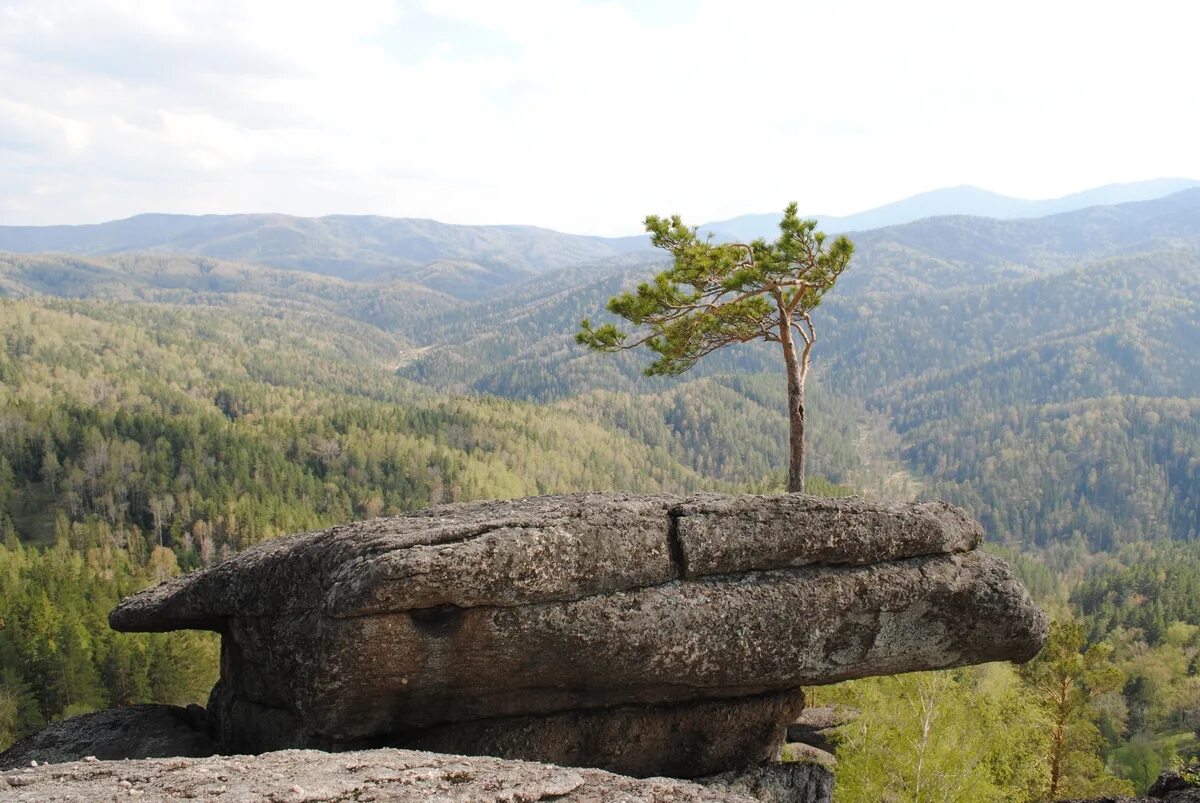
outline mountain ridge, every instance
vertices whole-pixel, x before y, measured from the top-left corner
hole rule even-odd
[[[1155,199],[1200,186],[1200,181],[1186,178],[1159,178],[1145,181],[1109,184],[1050,199],[1025,199],[1008,196],[970,185],[934,189],[886,204],[843,216],[820,214],[806,215],[816,218],[824,231],[839,233],[875,229],[908,223],[927,218],[954,215],[1003,219],[1035,218],[1097,206],[1108,206]],[[779,212],[748,214],[704,224],[701,229],[712,233],[719,239],[747,240],[775,235]]]

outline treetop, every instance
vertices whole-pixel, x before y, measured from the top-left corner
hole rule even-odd
[[[647,331],[636,340],[610,322],[594,328],[588,319],[582,322],[576,341],[598,351],[618,351],[645,345],[659,356],[644,372],[648,375],[674,375],[688,370],[698,359],[722,346],[760,339],[780,343],[783,331],[795,328],[807,345],[815,335],[809,315],[849,264],[854,245],[842,235],[828,245],[815,220],[799,218],[795,202],[785,208],[778,238],[770,243],[761,238],[748,242],[714,242],[712,235],[701,236],[697,228],[685,224],[679,216],[646,216],[644,223],[653,245],[672,254],[672,265],[632,291],[624,292],[609,300],[608,311]]]

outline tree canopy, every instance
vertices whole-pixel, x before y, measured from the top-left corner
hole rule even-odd
[[[682,222],[680,217],[647,216],[644,223],[654,246],[670,252],[674,263],[651,280],[609,299],[607,310],[644,330],[635,339],[611,322],[596,326],[584,318],[575,340],[597,351],[614,352],[644,345],[659,356],[645,369],[646,375],[676,375],[687,371],[701,358],[725,346],[760,340],[781,345],[787,373],[790,438],[789,491],[804,491],[804,388],[817,331],[810,315],[850,263],[854,248],[848,237],[838,236],[826,247],[826,235],[817,229],[817,221],[800,219],[796,203],[790,203],[779,225],[780,235],[775,241],[717,242]]]

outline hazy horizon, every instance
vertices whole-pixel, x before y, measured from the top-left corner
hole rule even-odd
[[[43,228],[98,225],[154,215],[199,217],[212,216],[232,217],[246,215],[279,216],[313,219],[336,217],[375,217],[395,219],[428,220],[441,224],[480,227],[527,227],[543,229],[581,236],[618,237],[637,236],[645,232],[632,227],[630,231],[614,234],[602,234],[584,231],[561,231],[534,221],[494,221],[446,220],[420,215],[394,216],[370,212],[350,213],[336,211],[317,215],[301,215],[283,211],[266,209],[213,212],[178,212],[169,210],[149,209],[118,218],[65,222],[27,224],[0,222],[0,227],[31,227]],[[1003,195],[988,189],[966,184],[933,188],[868,208],[850,210],[842,215],[827,215],[817,210],[801,210],[802,215],[810,216],[854,218],[925,197],[962,190],[994,195],[999,199],[1022,203],[1034,204],[1068,199],[1078,195],[1115,188],[1171,182],[1183,182],[1200,185],[1200,180],[1183,177],[1170,177],[1164,176],[1141,181],[1121,182],[1074,190],[1062,195],[1043,198],[1026,198]],[[728,221],[774,214],[783,210],[758,209],[731,215]],[[723,221],[707,220],[687,220],[690,224],[702,226]],[[1178,191],[1172,188],[1167,194]]]

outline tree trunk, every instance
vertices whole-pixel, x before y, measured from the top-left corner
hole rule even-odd
[[[1056,800],[1061,782],[1061,775],[1062,765],[1066,748],[1066,722],[1068,715],[1067,707],[1070,685],[1069,679],[1064,675],[1060,681],[1060,688],[1057,703],[1057,717],[1052,737],[1051,775],[1049,793],[1049,799]]]
[[[804,445],[805,425],[804,387],[805,383],[805,372],[797,353],[791,329],[790,321],[785,320],[780,327],[780,334],[787,372],[789,431],[789,470],[788,493],[800,493],[804,492],[805,476],[805,449]]]

